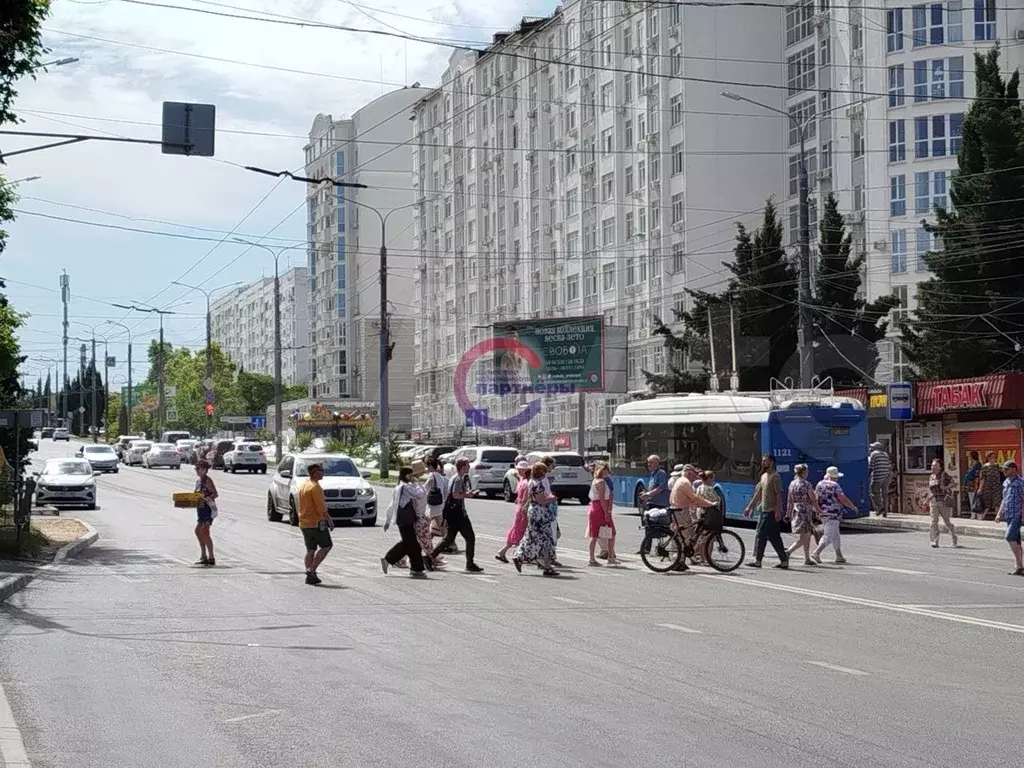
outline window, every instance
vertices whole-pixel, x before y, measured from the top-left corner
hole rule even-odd
[[[671,150],[672,176],[675,176],[683,173],[684,167],[684,161],[683,144],[681,142],[672,146]]]
[[[606,292],[613,290],[615,286],[615,263],[607,263],[602,266],[602,282],[603,290]]]
[[[915,159],[928,158],[928,139],[929,117],[919,117],[915,119]]]
[[[994,0],[974,0],[974,40],[992,40],[996,39],[996,9]]]
[[[593,297],[597,295],[597,274],[596,270],[592,269],[586,272],[584,276],[584,297]]]
[[[606,201],[612,200],[614,193],[614,173],[607,173],[602,176],[601,184],[602,194],[602,199]]]
[[[913,41],[913,46],[918,47],[930,44],[939,45],[943,43],[945,37],[944,32],[943,5],[939,3],[925,5],[916,5],[912,7]]]
[[[963,113],[955,113],[948,116],[949,122],[950,154],[955,155],[959,152],[962,142],[962,135]]]
[[[632,149],[634,144],[633,125],[632,119],[627,119],[624,124],[624,145],[626,149]]]
[[[612,83],[606,83],[601,86],[600,95],[600,105],[603,111],[611,108],[614,103],[612,91]]]
[[[567,260],[571,260],[579,256],[580,250],[580,235],[578,231],[574,231],[567,234],[565,242],[566,250],[565,255]]]
[[[634,235],[634,214],[631,210],[625,213],[625,225],[624,240],[628,241]]]
[[[675,243],[672,247],[672,270],[673,274],[685,274],[685,255],[682,243]]]
[[[887,11],[887,52],[890,53],[903,50],[903,8],[892,9]]]
[[[673,225],[682,223],[685,217],[684,198],[683,193],[678,193],[671,196],[671,221]]]
[[[915,252],[917,257],[915,267],[916,271],[927,271],[928,268],[925,259],[925,255],[930,251],[937,250],[938,244],[937,239],[923,227],[919,227],[916,232]]]
[[[936,115],[931,118],[932,128],[932,143],[931,147],[932,153],[932,157],[942,157],[947,154],[946,121],[947,119],[945,115]]]
[[[601,146],[603,155],[607,156],[612,153],[614,145],[613,130],[614,129],[610,128],[604,130],[601,135]]]
[[[900,64],[888,68],[888,105],[890,108],[901,107],[905,104],[905,86],[904,65]]]
[[[787,58],[787,80],[790,97],[804,90],[814,89],[815,84],[815,46],[811,46]]]
[[[609,246],[614,244],[615,221],[613,217],[602,220],[602,246]]]
[[[797,153],[789,157],[789,185],[790,195],[795,195],[799,193],[800,161],[800,155]],[[808,150],[805,156],[808,178],[813,177],[817,172],[817,164],[818,154],[813,150]]]
[[[629,102],[633,100],[633,86],[632,75],[628,74],[624,76],[624,101]]]
[[[630,165],[625,167],[624,172],[624,176],[625,194],[631,194],[634,190],[634,170],[632,165]]]
[[[899,230],[891,230],[890,235],[891,257],[891,273],[896,274],[907,272],[907,249],[906,230],[901,229]]]
[[[906,149],[905,120],[889,121],[889,163],[900,162],[905,160]]]
[[[785,17],[786,39],[786,45],[791,46],[811,36],[814,32],[812,21],[814,13],[814,2],[811,0],[807,2],[801,2],[787,7]]]
[[[678,44],[669,48],[669,54],[671,66],[671,75],[682,75],[682,65],[683,61],[681,53],[681,48]]]
[[[683,120],[683,99],[681,94],[670,97],[670,102],[671,126],[677,126],[682,124]]]
[[[673,294],[672,299],[672,307],[673,317],[675,321],[679,321],[686,310],[686,294],[683,292],[678,292]]]
[[[892,176],[890,180],[890,216],[902,216],[906,214],[906,178],[904,173],[896,176]]]
[[[565,214],[567,217],[577,215],[579,211],[579,192],[578,188],[574,188],[567,191],[565,201]]]
[[[933,208],[938,207],[949,208],[947,182],[949,174],[945,171],[934,171],[932,174],[932,183],[933,195],[932,204]]]
[[[916,104],[926,102],[930,99],[964,98],[964,88],[963,57],[952,57],[948,59],[926,60],[914,62],[914,98]]]
[[[814,138],[816,134],[817,123],[814,119],[816,112],[816,96],[800,102],[789,108],[790,119],[789,124],[789,146],[796,146],[800,140],[800,132],[798,126],[805,126],[806,139]]]
[[[579,299],[580,281],[579,274],[573,274],[568,276],[566,284],[566,300],[571,302]]]
[[[915,213],[922,214],[927,214],[931,212],[930,186],[930,172],[917,172],[914,177],[915,199]]]
[[[938,115],[915,118],[915,158],[920,159],[930,157],[944,157],[948,155],[955,155],[959,150],[962,138],[962,114]]]

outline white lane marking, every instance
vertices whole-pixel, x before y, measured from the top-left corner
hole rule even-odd
[[[277,709],[271,709],[263,712],[247,715],[226,719],[222,722],[227,723],[234,723],[263,717],[283,712],[285,710]]]
[[[1013,609],[1020,610],[1021,604],[1009,604],[1005,603],[999,604],[989,603],[987,604],[924,604],[902,605],[902,607],[922,609],[950,609],[955,608],[959,609],[980,610],[1009,609]]]
[[[842,673],[855,676],[869,676],[871,673],[855,669],[831,664],[823,662],[808,661],[807,664]]]
[[[18,727],[8,702],[4,689],[0,685],[0,761],[8,768],[30,768],[30,762]]]
[[[907,575],[930,575],[926,572],[908,569],[897,568],[881,566],[865,566],[865,568],[872,570]]]
[[[556,596],[552,596],[551,599],[557,601],[569,604],[576,605],[585,605],[585,602],[569,598]]]
[[[815,590],[772,583],[741,577],[705,574],[699,574],[703,578],[714,579],[726,582],[815,597],[822,599],[931,618],[957,623],[1021,634],[1024,634],[1024,625],[993,621],[921,608],[913,607]]]
[[[656,626],[687,634],[703,634],[701,631],[689,628],[674,624],[659,624]]]

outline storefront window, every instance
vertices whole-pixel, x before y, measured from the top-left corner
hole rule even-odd
[[[936,458],[943,459],[943,452],[942,425],[940,421],[907,424],[905,431],[905,467],[908,472],[928,472],[932,461]]]

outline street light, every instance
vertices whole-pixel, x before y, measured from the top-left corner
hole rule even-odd
[[[800,261],[798,345],[800,382],[803,389],[811,389],[813,377],[812,343],[813,335],[811,314],[809,200],[809,184],[805,150],[806,130],[811,122],[840,108],[845,108],[874,100],[877,96],[842,105],[836,105],[812,116],[801,122],[791,113],[784,110],[729,91],[722,91],[719,95],[737,102],[745,102],[788,118],[798,132],[800,145],[798,181],[799,209],[799,249]]]
[[[16,186],[20,184],[27,183],[41,179],[43,177],[36,175],[19,179],[0,183],[0,188]]]
[[[208,419],[208,431],[211,435],[213,431],[213,410],[214,390],[213,385],[214,381],[213,374],[212,347],[212,328],[210,304],[211,300],[211,294],[226,287],[240,285],[238,281],[211,289],[207,289],[177,281],[172,281],[172,284],[192,290],[198,291],[204,294],[206,298],[206,349],[205,353],[206,363],[206,370],[204,384],[206,408]]]
[[[163,431],[165,410],[164,376],[165,360],[164,337],[163,319],[164,315],[177,314],[169,310],[164,310],[148,305],[130,305],[112,304],[112,306],[127,310],[159,315],[158,376],[158,406],[156,431],[158,435]]]
[[[132,376],[132,339],[131,328],[123,323],[111,320],[107,320],[104,324],[108,324],[118,326],[126,331],[128,336],[127,373],[127,401],[124,405],[126,410],[126,432],[131,432],[131,413],[133,397]],[[109,424],[108,426],[108,436],[109,434]]]
[[[62,66],[78,62],[81,60],[77,57],[67,57],[39,64],[27,70],[31,72],[46,68],[52,66]]]

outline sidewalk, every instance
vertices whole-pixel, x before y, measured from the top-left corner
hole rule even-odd
[[[843,521],[843,528],[857,530],[890,531],[928,531],[930,527],[930,517],[921,515],[891,514],[884,518],[874,516],[847,520]],[[959,536],[975,536],[991,538],[1003,538],[1005,534],[1005,524],[992,521],[982,521],[963,518],[954,518],[952,522]],[[940,522],[940,530],[946,531]]]

